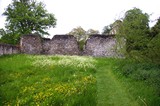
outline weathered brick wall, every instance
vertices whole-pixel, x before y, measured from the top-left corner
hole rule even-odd
[[[84,51],[84,55],[97,56],[113,57],[116,56],[116,53],[114,48],[116,44],[116,40],[113,35],[111,36],[101,35],[95,34],[97,35],[91,35],[87,41],[85,47]]]
[[[55,35],[49,43],[49,48],[47,55],[48,54],[55,54],[70,55],[79,55],[79,51],[80,53],[77,41],[75,37],[71,35]],[[48,45],[46,42],[45,41],[45,45]],[[48,47],[48,46],[44,48],[47,48],[48,50]]]
[[[9,54],[13,54],[20,53],[19,47],[8,44],[0,44],[0,55]]]
[[[31,34],[29,35],[24,35],[21,37],[20,44],[21,51],[22,53],[31,54],[41,54],[42,50],[42,40],[40,36],[39,35],[35,35]]]

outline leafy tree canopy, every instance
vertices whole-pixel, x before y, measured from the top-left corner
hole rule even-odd
[[[159,34],[160,34],[160,16],[157,20],[157,22],[151,29],[151,35],[154,37]]]
[[[77,39],[77,41],[79,41],[85,37],[86,33],[86,31],[80,26],[76,27],[78,28],[73,28],[69,33],[70,35],[74,35]]]
[[[123,21],[117,36],[123,37],[126,41],[126,50],[129,55],[131,51],[137,50],[141,50],[145,49],[146,45],[148,41],[149,31],[149,23],[148,25],[149,19],[149,15],[147,13],[143,13],[140,9],[136,8],[129,10],[125,13],[125,15]]]
[[[109,26],[105,26],[103,29],[102,34],[109,35],[111,30],[112,30],[112,25],[107,25]]]
[[[102,34],[109,35],[117,34],[119,30],[120,26],[121,28],[122,21],[120,20],[116,20],[115,22],[109,25],[104,27],[102,33]]]
[[[45,5],[41,2],[37,2],[34,0],[13,0],[11,4],[10,3],[3,14],[5,17],[6,15],[6,22],[5,26],[6,30],[6,34],[1,38],[5,38],[9,36],[8,35],[12,38],[13,42],[12,42],[13,44],[18,42],[19,39],[22,34],[38,33],[38,34],[42,35],[46,34],[49,35],[49,34],[46,30],[52,27],[55,27],[56,23],[56,20],[53,14],[48,13],[46,9],[45,10]],[[3,42],[3,39],[2,40]]]
[[[80,26],[79,27],[72,29],[71,32],[70,32],[67,34],[74,35],[77,39],[77,41],[82,41],[80,40],[86,41],[89,36],[90,35],[94,34],[98,34],[100,32],[98,30],[90,29],[86,31]]]
[[[90,29],[86,31],[86,34],[89,35],[95,34],[99,34],[99,31],[98,30]]]
[[[76,28],[74,28],[67,34],[75,36],[79,44],[80,48],[80,50],[82,50],[83,51],[85,43],[89,36],[93,34],[97,34],[100,32],[98,30],[90,29],[86,31],[80,26]]]
[[[147,53],[146,57],[148,57],[152,62],[160,64],[160,17],[159,17],[156,24],[151,28],[151,40],[149,42],[147,46],[149,48],[145,51],[147,52],[146,55]]]

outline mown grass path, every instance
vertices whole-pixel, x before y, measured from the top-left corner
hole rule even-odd
[[[98,106],[139,106],[139,105],[132,97],[125,87],[125,86],[122,85],[125,83],[123,83],[119,80],[118,79],[115,75],[111,69],[109,63],[108,65],[104,67],[100,67],[97,71],[98,71],[96,75],[97,79],[98,95]]]

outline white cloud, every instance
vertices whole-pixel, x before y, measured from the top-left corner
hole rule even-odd
[[[78,26],[82,26],[85,30],[89,30],[87,29],[92,28],[100,31],[101,32],[104,26],[108,25],[115,21],[115,19],[117,19],[121,17],[125,12],[126,11],[133,8],[134,7],[140,8],[140,9],[149,14],[154,14],[151,16],[151,20],[153,20],[159,16],[160,16],[159,9],[160,11],[159,0],[37,0],[44,2],[46,5],[47,10],[51,13],[55,14],[55,16],[57,19],[57,24],[56,28],[53,28],[49,30],[49,31],[51,35],[60,34],[65,34],[72,30],[74,28]],[[0,10],[2,10],[2,9],[7,6],[4,4],[8,4],[11,0],[2,0],[4,1],[0,1]],[[4,18],[0,17],[1,23],[4,23]],[[2,26],[2,25],[0,26],[1,28]]]

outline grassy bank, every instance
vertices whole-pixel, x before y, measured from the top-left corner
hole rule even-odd
[[[59,106],[115,106],[160,106],[159,83],[160,69],[158,65],[154,65],[145,63],[136,63],[126,60],[121,59],[103,58],[98,58],[78,56],[45,56],[41,55],[37,56],[31,55],[11,55],[7,56],[0,56],[0,102],[2,106],[17,105],[38,105],[42,106],[46,105]]]

